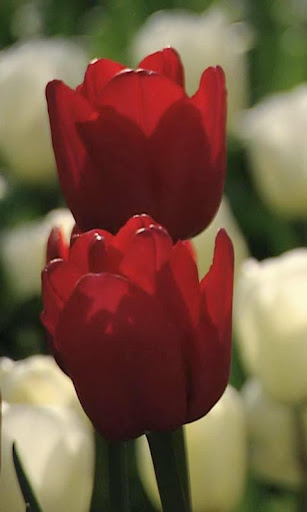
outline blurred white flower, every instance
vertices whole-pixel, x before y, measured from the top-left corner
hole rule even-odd
[[[276,212],[290,218],[307,218],[307,147],[306,142],[307,120],[307,84],[303,84],[289,92],[275,94],[265,99],[254,107],[241,114],[241,120],[238,125],[238,133],[246,144],[251,164],[251,168],[255,184],[264,201]]]
[[[229,385],[222,398],[204,418],[185,426],[190,474],[193,512],[204,512],[204,510],[213,510],[217,512],[227,512],[233,510],[238,504],[243,493],[246,473],[246,428],[244,412],[241,398],[238,392]],[[149,496],[158,508],[160,503],[149,451],[145,437],[144,436],[137,441],[137,458],[140,477]]]
[[[246,23],[234,23],[230,17],[228,11],[221,6],[216,5],[199,15],[190,11],[179,10],[165,11],[159,11],[151,15],[136,35],[131,48],[131,52],[136,62],[145,56],[166,46],[172,46],[179,52],[185,69],[186,83],[188,94],[194,94],[198,88],[201,75],[205,68],[212,66],[221,65],[226,73],[228,96],[228,125],[232,127],[237,113],[247,106],[248,86],[248,75],[246,54],[251,45],[251,32]]]
[[[200,234],[192,239],[192,243],[196,251],[198,268],[199,272],[199,277],[202,278],[208,271],[212,262],[216,233],[221,228],[225,228],[233,243],[235,254],[235,267],[236,275],[241,264],[249,255],[248,249],[243,235],[231,210],[230,206],[226,197],[224,197],[216,215],[209,227]]]
[[[49,182],[56,178],[55,163],[51,142],[45,95],[45,89],[47,82],[55,78],[61,79],[73,86],[82,81],[87,62],[87,58],[83,50],[79,45],[63,38],[53,39],[35,39],[22,44],[17,44],[5,50],[0,53],[0,150],[7,162],[9,169],[21,180],[31,182]]]
[[[301,477],[298,462],[298,450],[293,412],[290,407],[286,405],[274,400],[264,392],[260,382],[255,379],[251,379],[244,386],[242,390],[243,400],[246,412],[250,446],[250,460],[251,466],[257,476],[265,481],[290,488],[298,487],[301,482]],[[305,432],[307,440],[307,407],[304,414]]]
[[[69,240],[71,231],[74,224],[74,220],[69,210],[63,208],[50,211],[44,218],[37,221],[32,221],[16,227],[2,234],[0,242],[0,256],[7,279],[16,297],[22,300],[40,293],[41,287],[41,272],[45,264],[46,254],[46,244],[52,227],[57,226],[61,226],[64,230],[67,240]]]
[[[0,358],[0,387],[3,400],[10,403],[21,403],[47,405],[58,405],[71,407],[75,408],[75,403],[78,402],[72,381],[60,370],[53,357],[42,355],[34,355],[23,360],[15,361],[5,357]]]
[[[12,443],[15,441],[27,474],[44,512],[66,512],[70,510],[76,512],[88,512],[90,503],[93,480],[94,454],[94,445],[90,426],[79,418],[77,414],[69,408],[53,405],[14,404],[2,403],[2,463],[0,483],[0,512],[24,512],[25,508],[15,473],[12,458]]]
[[[302,248],[292,250],[280,256],[259,262],[252,259],[245,262],[242,266],[236,283],[234,307],[234,326],[239,344],[243,361],[248,371],[259,379],[263,386],[265,391],[278,400],[291,403],[298,403],[307,399],[307,249]]]

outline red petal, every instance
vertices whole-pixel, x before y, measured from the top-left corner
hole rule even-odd
[[[218,233],[216,239],[213,263],[208,273],[203,279],[201,283],[201,292],[203,297],[204,305],[207,315],[208,313],[213,324],[218,327],[221,333],[228,328],[231,321],[232,309],[233,287],[234,255],[233,248],[231,240],[223,228]]]
[[[225,231],[221,230],[217,236],[213,263],[208,273],[201,283],[201,291],[203,298],[201,322],[199,326],[198,337],[194,346],[190,353],[191,375],[189,410],[189,421],[193,421],[206,414],[222,395],[226,387],[229,378],[231,358],[231,334],[233,279],[233,272],[234,260],[232,243]]]
[[[86,150],[76,130],[76,122],[87,121],[96,116],[94,112],[85,98],[59,81],[52,81],[47,85],[46,92],[52,139],[56,160],[60,183],[67,203],[73,213],[86,211],[84,204],[84,197],[78,197],[78,189],[80,185],[81,175],[87,155]]]
[[[152,190],[153,175],[148,148],[148,142],[139,128],[130,120],[119,115],[113,109],[109,108],[103,111],[97,121],[79,124],[79,132],[87,148],[88,160],[82,176],[78,193],[85,206],[79,216],[79,211],[74,212],[78,225],[84,230],[90,229],[96,226],[101,226],[113,233],[117,232],[131,216],[137,213],[154,212],[155,208]]]
[[[137,124],[146,135],[150,135],[154,130],[159,120],[168,108],[174,103],[185,96],[183,89],[173,82],[164,77],[145,70],[127,70],[116,75],[106,86],[103,90],[100,99],[101,108],[106,106],[112,107],[120,114],[128,118]]]
[[[169,258],[172,247],[172,240],[166,231],[160,226],[151,225],[150,227],[144,228],[137,231],[127,247],[124,254],[119,267],[119,272],[145,291],[151,295],[155,292],[156,286],[157,274]]]
[[[100,433],[108,439],[126,439],[136,437],[148,430],[173,430],[184,422],[186,407],[186,396],[184,366],[181,349],[181,333],[175,324],[169,321],[167,314],[157,302],[124,279],[113,275],[87,275],[79,282],[60,319],[57,335],[60,352],[72,378],[80,400],[86,412]]]
[[[182,63],[179,55],[175,49],[169,47],[162,50],[152,54],[146,57],[139,63],[138,68],[142,68],[144,69],[153,71],[177,83],[180,87],[184,88],[184,71]]]
[[[174,239],[182,239],[192,237],[207,227],[217,210],[221,200],[225,175],[217,171],[211,163],[211,150],[203,128],[201,116],[197,108],[187,100],[178,102],[169,109],[162,119],[151,139],[153,165],[158,171],[157,181],[160,186],[156,188],[156,200],[159,205],[159,212],[156,217],[157,221],[163,223]]]
[[[217,68],[210,67],[204,71],[201,79],[199,88],[195,95],[191,98],[191,102],[198,108],[202,115],[203,122],[208,139],[212,148],[212,152],[213,162],[221,152],[225,152],[226,130],[226,122],[227,106],[226,101],[227,97],[225,81],[225,76],[222,68],[218,66]]]
[[[65,261],[57,259],[52,261],[47,265],[42,273],[42,290],[44,309],[41,318],[44,325],[50,334],[54,336],[55,331],[60,312],[62,311],[64,304],[70,295],[80,275],[74,267],[70,267]]]
[[[62,229],[56,225],[51,231],[48,240],[47,244],[46,259],[46,263],[48,263],[54,259],[61,259],[66,260],[68,256],[69,248],[67,242],[66,244],[65,236]]]
[[[90,103],[96,108],[97,103],[102,90],[109,81],[119,72],[125,68],[122,64],[112,61],[108,59],[98,59],[89,64],[86,71],[83,83],[79,87],[78,85],[77,91],[85,96]]]
[[[104,230],[95,229],[82,234],[74,238],[70,251],[69,258],[69,265],[75,267],[81,275],[85,274],[90,272],[89,253],[89,249],[93,241],[99,236],[104,238]]]

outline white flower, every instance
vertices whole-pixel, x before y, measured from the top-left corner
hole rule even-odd
[[[255,184],[264,201],[279,214],[292,218],[307,218],[307,147],[306,142],[307,120],[307,83],[288,92],[275,94],[265,99],[259,104],[242,114],[239,130],[242,139],[246,144]]]
[[[11,171],[21,180],[32,182],[47,182],[56,178],[55,163],[51,142],[45,95],[45,89],[47,82],[55,78],[62,79],[71,85],[75,85],[82,80],[87,61],[86,55],[81,47],[65,39],[59,38],[55,39],[35,39],[20,45],[15,45],[0,53],[0,150],[5,158]]]
[[[206,10],[202,15],[182,10],[160,11],[151,15],[136,35],[131,49],[133,57],[136,61],[151,53],[169,45],[175,48],[181,56],[185,70],[187,90],[189,94],[195,93],[198,88],[201,75],[205,68],[212,66],[221,65],[226,73],[228,96],[228,118],[231,125],[238,112],[247,105],[248,88],[247,65],[246,55],[251,43],[250,32],[246,24],[232,22],[227,11],[221,6],[216,6]]]
[[[58,405],[72,407],[74,408],[77,401],[76,394],[71,379],[60,370],[52,356],[34,355],[23,360],[15,361],[5,357],[0,358],[0,387],[3,400],[10,403],[49,405]]]
[[[93,482],[94,448],[91,429],[75,412],[68,408],[53,405],[13,404],[3,403],[2,412],[2,463],[0,483],[0,512],[24,512],[25,508],[15,473],[12,458],[12,443],[15,441],[27,474],[44,512],[65,512],[69,511],[80,512],[88,512],[90,503]]]
[[[39,294],[41,289],[41,272],[45,264],[46,254],[46,245],[51,229],[55,226],[62,226],[68,241],[74,224],[74,220],[69,210],[63,208],[51,211],[42,219],[23,224],[2,234],[0,242],[0,255],[1,259],[7,279],[15,295],[21,299],[25,299],[31,296]]]
[[[44,511],[45,512],[66,512],[70,510],[77,512],[88,512],[93,484],[94,458],[94,447],[93,430],[79,404],[72,382],[58,367],[51,356],[36,355],[20,361],[14,361],[6,357],[0,358],[0,386],[3,400],[2,413],[2,463],[0,483],[0,512],[24,512],[24,506],[16,477],[11,454],[12,442],[16,441],[26,471]]]
[[[237,505],[243,493],[246,473],[246,428],[243,407],[240,395],[234,388],[228,386],[222,398],[204,418],[185,426],[190,474],[193,512],[204,512],[204,510],[213,510],[217,512],[227,512],[233,510]],[[137,457],[140,476],[148,494],[155,504],[159,506],[158,490],[155,481],[152,465],[146,440],[143,436],[137,442]]]
[[[305,401],[307,396],[307,249],[302,248],[290,251],[279,257],[268,259],[261,262],[254,260],[249,260],[242,265],[235,292],[234,325],[241,351],[243,361],[247,369],[260,380],[266,392],[270,393],[275,399],[291,403]]]
[[[259,381],[251,379],[243,387],[242,394],[246,412],[250,445],[250,461],[252,468],[260,478],[271,483],[292,488],[298,487],[301,482],[301,477],[298,462],[298,451],[293,413],[290,407],[274,400],[265,393]],[[307,407],[304,414],[305,430],[305,435],[307,440]]]
[[[241,264],[249,255],[248,249],[243,235],[231,210],[230,206],[226,197],[224,197],[217,213],[214,219],[208,228],[191,240],[196,251],[198,268],[199,272],[199,277],[202,278],[208,271],[212,262],[216,233],[221,228],[225,228],[233,243],[235,255],[235,268],[236,274]]]

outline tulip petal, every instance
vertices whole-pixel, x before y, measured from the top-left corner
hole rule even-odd
[[[151,138],[153,166],[157,169],[158,174],[155,191],[159,208],[156,220],[164,224],[167,229],[172,235],[174,239],[181,238],[183,232],[186,238],[194,236],[209,224],[218,208],[222,195],[224,175],[216,170],[211,164],[211,150],[203,128],[201,115],[196,107],[187,100],[181,100],[171,107],[161,120],[155,132]]]
[[[146,57],[139,63],[138,68],[143,69],[154,71],[158,74],[170,79],[176,83],[181,87],[184,88],[184,71],[182,63],[178,53],[173,48],[167,47],[160,51],[154,53]]]
[[[138,125],[145,135],[150,135],[154,130],[161,117],[172,104],[185,96],[184,90],[175,83],[164,77],[143,69],[139,70],[125,70],[114,77],[106,86],[103,90],[100,97],[100,106],[102,110],[105,106],[114,108],[116,112],[126,117]]]
[[[232,243],[225,230],[220,230],[217,236],[216,241],[213,263],[208,273],[201,282],[201,291],[203,300],[201,321],[199,325],[198,337],[195,338],[197,342],[190,351],[191,377],[190,387],[188,421],[193,421],[205,415],[218,400],[225,390],[229,377],[231,354],[232,295],[233,285],[234,257]]]
[[[69,250],[68,245],[67,245],[63,231],[60,227],[56,226],[51,230],[48,238],[46,256],[46,263],[48,263],[54,259],[61,259],[66,260],[68,256]]]
[[[227,96],[224,73],[221,67],[217,66],[216,68],[210,67],[205,70],[201,78],[199,89],[191,99],[191,101],[199,110],[201,114],[206,134],[212,148],[212,154],[213,162],[217,159],[221,152],[225,153],[226,127],[226,122],[227,106],[226,102]]]
[[[102,90],[109,81],[119,72],[125,68],[122,64],[112,61],[108,59],[98,59],[89,64],[86,71],[83,83],[77,87],[77,92],[81,93],[92,105],[97,105]]]
[[[57,330],[57,343],[84,409],[102,435],[110,439],[127,439],[136,437],[148,430],[173,430],[184,422],[186,411],[186,389],[184,365],[181,348],[183,333],[169,319],[167,314],[159,303],[120,276],[103,274],[85,276],[79,282],[61,315]]]
[[[59,178],[66,201],[73,214],[77,211],[81,217],[86,216],[86,206],[84,203],[84,197],[79,197],[78,192],[80,184],[81,173],[87,158],[86,149],[83,144],[76,129],[75,123],[92,119],[95,117],[95,113],[84,97],[68,87],[64,83],[54,80],[47,85],[46,92],[52,139],[56,160]]]
[[[156,289],[156,278],[158,273],[169,258],[172,248],[172,240],[168,234],[161,226],[152,225],[149,227],[138,230],[128,246],[127,246],[119,267],[120,274],[126,276],[130,281],[139,286],[146,292],[150,294],[154,293]]]
[[[112,108],[106,108],[96,121],[81,124],[77,127],[88,152],[88,160],[82,174],[78,194],[78,204],[83,200],[84,210],[74,212],[78,224],[84,231],[100,225],[112,233],[117,232],[131,216],[137,213],[150,212],[155,213],[152,189],[153,174],[151,168],[150,156],[148,152],[148,142],[138,126],[126,118],[118,114]],[[89,201],[84,201],[85,196]]]

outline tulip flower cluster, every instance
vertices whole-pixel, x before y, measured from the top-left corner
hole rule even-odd
[[[48,242],[48,263],[42,275],[44,308],[42,320],[49,334],[56,360],[72,379],[84,409],[100,433],[109,439],[126,439],[136,437],[147,431],[173,430],[206,414],[221,396],[227,384],[230,366],[233,265],[233,248],[226,232],[221,231],[217,237],[213,265],[200,283],[193,254],[188,242],[179,241],[202,231],[210,222],[221,202],[225,171],[225,140],[226,96],[223,70],[209,67],[203,74],[198,91],[191,99],[185,93],[183,68],[178,54],[169,47],[144,59],[137,70],[126,69],[123,65],[104,59],[96,60],[88,66],[83,83],[75,91],[59,81],[50,82],[46,88],[53,144],[62,191],[77,223],[69,248],[58,228],[53,231]]]

